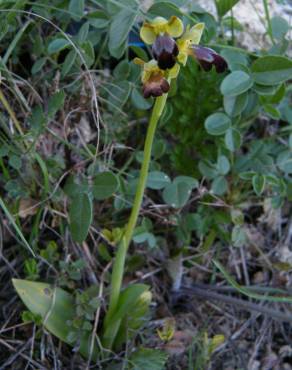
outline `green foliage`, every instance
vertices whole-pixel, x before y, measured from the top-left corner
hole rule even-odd
[[[73,297],[65,291],[59,288],[53,287],[48,284],[36,282],[32,282],[24,280],[14,279],[13,284],[22,300],[29,310],[35,315],[41,316],[43,325],[55,336],[65,342],[72,345],[74,343],[69,336],[71,330],[68,324],[74,320],[75,313]],[[90,348],[91,333],[85,330],[84,330],[79,338],[80,342],[79,350],[85,357],[88,356]],[[97,358],[98,350],[97,344],[94,340],[94,346],[92,355],[93,360]]]
[[[292,70],[292,61],[285,57],[279,56],[269,55],[271,56],[266,56],[258,58],[251,66],[252,75],[256,83],[263,85],[277,85],[281,83],[286,81],[291,78]]]
[[[167,355],[161,351],[153,349],[147,348],[143,348],[141,347],[131,355],[127,369],[132,370],[163,370],[167,359]]]
[[[104,172],[96,175],[93,182],[93,195],[97,200],[101,200],[105,199],[109,197],[117,190],[119,185],[116,176],[111,172]]]
[[[231,125],[231,121],[229,117],[226,114],[222,113],[214,113],[213,115],[209,116],[205,122],[205,127],[208,133],[215,136],[224,134],[230,127]]]
[[[198,186],[197,180],[184,176],[180,176],[175,178],[172,183],[168,184],[164,189],[162,195],[165,202],[170,206],[174,208],[180,208],[184,206],[187,202],[191,194],[192,190]]]
[[[235,71],[230,74],[223,80],[220,88],[221,92],[224,96],[236,96],[241,94],[245,92],[250,89],[250,88],[253,84],[251,77],[245,72],[243,71]]]
[[[225,15],[228,11],[232,9],[234,5],[235,5],[240,1],[238,0],[215,0],[215,2],[218,14],[221,17]]]
[[[70,229],[72,237],[75,241],[80,243],[85,240],[86,236],[87,236],[92,219],[92,202],[88,194],[84,193],[79,193],[72,198],[72,202],[70,206],[69,212],[70,224]]]
[[[180,252],[187,270],[190,257],[189,248],[199,254],[199,263],[204,263],[204,253],[217,253],[221,257],[231,247],[245,247],[247,242],[246,224],[252,216],[247,210],[250,205],[262,206],[267,200],[275,208],[285,207],[292,198],[292,126],[291,89],[292,61],[287,57],[289,26],[282,17],[271,17],[266,34],[273,40],[270,49],[248,51],[241,48],[236,36],[247,31],[230,13],[239,0],[216,0],[217,16],[213,16],[193,1],[155,1],[149,10],[142,9],[140,1],[129,0],[121,1],[48,0],[40,2],[16,1],[3,2],[0,6],[1,65],[2,91],[12,110],[11,115],[2,98],[0,120],[0,207],[14,234],[12,255],[19,259],[22,273],[27,280],[14,280],[14,286],[28,309],[22,315],[23,320],[41,326],[88,358],[93,334],[93,360],[103,360],[108,351],[101,353],[99,343],[128,356],[117,364],[129,369],[162,369],[168,366],[166,353],[148,348],[148,331],[143,329],[149,315],[151,296],[148,285],[138,284],[126,286],[128,282],[147,274],[153,263],[161,268],[161,261]],[[116,309],[108,320],[104,319],[108,311],[109,273],[117,247],[123,237],[130,209],[134,200],[150,111],[155,99],[143,99],[140,77],[141,69],[130,60],[136,55],[147,61],[151,47],[128,46],[129,33],[138,34],[140,21],[158,16],[169,17],[175,15],[180,16],[185,24],[206,23],[201,44],[213,48],[227,60],[229,70],[220,75],[213,69],[205,73],[194,58],[190,58],[171,87],[167,106],[160,120],[154,142],[146,189],[139,221],[134,231],[133,242],[126,260],[126,278]],[[202,340],[195,347],[203,352],[192,362],[207,364],[210,358],[210,342]],[[217,266],[226,280],[243,294],[249,295],[221,268]],[[23,218],[20,211],[23,200],[28,201],[28,212]],[[29,259],[27,253],[38,255],[39,259]],[[54,285],[36,282],[41,279],[49,281]],[[97,332],[93,332],[97,312]]]
[[[126,341],[127,336],[131,336],[136,332],[132,330],[138,330],[143,325],[147,311],[148,311],[151,300],[151,294],[147,285],[141,284],[133,284],[128,287],[120,294],[116,310],[109,319],[109,320],[105,322],[102,338],[103,343],[106,348],[114,347],[118,348]]]

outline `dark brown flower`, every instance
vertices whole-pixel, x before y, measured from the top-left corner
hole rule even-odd
[[[163,69],[163,70],[172,68],[174,66],[176,62],[176,58],[179,52],[178,46],[173,38],[167,35],[161,35],[163,36],[158,36],[153,44],[152,49],[153,57],[157,60],[159,68]]]
[[[143,94],[144,98],[149,98],[150,96],[155,97],[156,97],[160,96],[169,91],[170,86],[168,82],[163,76],[161,73],[154,73],[148,80],[148,81],[143,84]]]
[[[197,59],[201,66],[205,71],[209,71],[211,70],[213,65],[215,66],[217,73],[222,73],[227,70],[228,66],[227,63],[223,57],[216,53],[213,49],[205,47],[199,46],[193,46],[192,48],[194,52],[194,57]]]

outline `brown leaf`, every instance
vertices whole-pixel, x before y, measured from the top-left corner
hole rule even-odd
[[[19,205],[19,209],[18,214],[20,218],[25,218],[33,215],[37,213],[38,207],[36,206],[37,202],[37,201],[31,198],[22,198],[20,201]]]

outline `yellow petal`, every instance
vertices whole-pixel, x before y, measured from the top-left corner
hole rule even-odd
[[[183,31],[184,28],[183,23],[178,17],[174,16],[172,16],[169,20],[167,26],[167,32],[170,36],[174,37],[178,37],[182,35]]]
[[[177,59],[179,62],[180,63],[184,66],[186,65],[188,57],[188,54],[186,53],[180,53],[177,58]]]
[[[184,35],[181,39],[177,40],[177,44],[179,49],[179,54],[177,58],[178,62],[182,64],[184,66],[186,65],[189,52],[190,39],[185,39]],[[188,32],[187,30],[186,34]]]
[[[153,44],[156,38],[156,34],[153,26],[149,23],[145,22],[142,26],[140,30],[140,38],[147,44]]]
[[[172,67],[169,71],[169,75],[168,75],[170,79],[176,78],[178,76],[180,68],[179,64],[176,63],[173,68]]]
[[[163,27],[162,28],[166,26],[169,22],[163,17],[157,16],[159,17],[155,17],[151,23],[151,25],[155,28],[159,28]]]
[[[136,57],[133,59],[134,64],[142,66],[144,66],[145,62],[140,58]]]
[[[199,44],[205,26],[204,23],[199,23],[189,29],[189,38],[193,44],[197,45],[198,44]]]
[[[143,68],[142,77],[141,79],[143,83],[147,82],[151,77],[154,74],[161,73],[163,76],[164,72],[165,71],[161,71],[158,66],[156,60],[153,59],[148,62],[144,64]]]

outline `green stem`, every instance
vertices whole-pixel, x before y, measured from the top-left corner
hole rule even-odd
[[[275,39],[274,41],[272,30],[272,26],[269,12],[269,8],[267,0],[263,0],[264,9],[267,23],[267,34],[268,34],[270,38],[272,43],[275,44]]]
[[[10,105],[2,92],[0,88],[0,100],[4,107],[7,111],[12,121],[15,125],[17,129],[19,132],[19,134],[23,136],[24,134],[23,132],[20,124],[16,117],[16,116],[13,110],[10,106]]]
[[[22,137],[24,137],[24,133],[22,129],[21,125],[16,116],[8,101],[4,95],[1,89],[0,90],[0,101],[8,113],[11,119],[19,133]],[[29,147],[25,140],[24,139],[24,144],[27,150]]]
[[[124,236],[118,247],[117,253],[114,261],[111,282],[111,288],[109,308],[105,318],[105,326],[107,326],[112,316],[116,310],[119,298],[123,278],[125,261],[128,248],[130,244],[137,221],[142,202],[147,180],[148,172],[151,156],[152,146],[157,124],[165,106],[167,98],[167,94],[163,94],[161,97],[156,98],[149,124],[146,137],[144,148],[143,162],[141,168],[140,174],[133,205],[128,223],[126,227]],[[105,342],[104,344],[107,348],[106,343]]]

